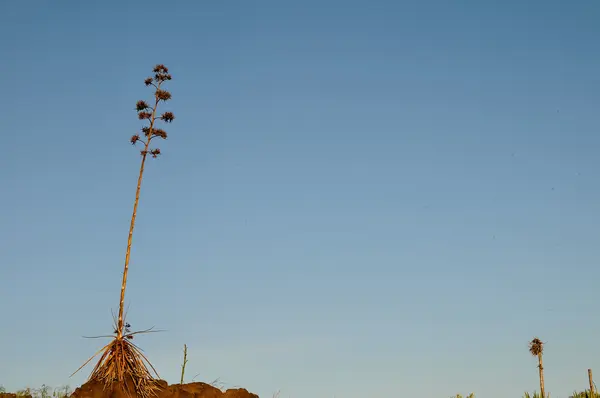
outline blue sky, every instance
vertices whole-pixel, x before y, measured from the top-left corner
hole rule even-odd
[[[159,159],[147,165],[134,239],[127,299],[134,330],[154,326],[168,331],[138,338],[163,378],[177,383],[183,343],[189,345],[188,375],[204,382],[219,378],[228,386],[240,385],[265,397],[280,389],[283,397],[445,396],[472,391],[483,398],[517,397],[538,387],[536,361],[527,352],[527,341],[538,334],[546,343],[546,388],[557,398],[586,387],[586,368],[600,369],[596,288],[600,274],[599,110],[600,106],[600,3],[594,0],[565,1],[235,1],[161,2],[150,0],[142,2],[5,1],[0,12],[2,155],[0,159],[0,284],[0,383],[12,391],[24,386],[81,384],[92,368],[68,378],[103,342],[80,337],[111,333],[111,308],[116,311],[129,222],[140,157],[127,141],[140,126],[133,104],[152,95],[142,82],[157,62],[167,64],[173,75],[168,109],[177,114]]]

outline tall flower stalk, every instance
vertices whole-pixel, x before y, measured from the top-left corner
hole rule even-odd
[[[139,120],[149,120],[149,126],[142,127],[143,138],[138,134],[133,135],[130,140],[133,146],[139,143],[143,144],[143,148],[140,152],[142,157],[140,167],[135,198],[128,236],[124,268],[121,287],[118,318],[117,325],[117,336],[121,338],[124,334],[124,304],[133,234],[139,201],[145,163],[148,156],[149,155],[156,159],[161,152],[159,148],[152,149],[150,145],[153,139],[157,138],[166,139],[168,134],[162,129],[156,127],[157,115],[158,107],[161,101],[165,102],[171,99],[171,93],[161,88],[165,81],[171,80],[171,76],[164,65],[157,65],[154,69],[155,77],[150,77],[145,80],[145,85],[155,87],[154,102],[152,108],[146,101],[140,100],[136,103],[136,108]],[[160,120],[169,123],[174,120],[174,115],[170,112],[165,112],[160,116]]]
[[[541,398],[546,398],[545,391],[544,373],[543,360],[542,355],[543,357],[543,349],[544,344],[539,338],[535,337],[529,344],[529,351],[532,355],[538,359],[539,378],[540,384],[540,394]]]

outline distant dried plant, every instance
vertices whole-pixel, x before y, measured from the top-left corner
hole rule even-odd
[[[546,398],[545,391],[545,387],[543,361],[543,357],[542,359],[543,354],[544,344],[538,337],[534,337],[529,343],[529,351],[531,355],[537,357],[538,361],[539,376],[540,384],[540,394],[541,398]]]
[[[142,144],[141,155],[141,162],[127,244],[124,269],[122,278],[118,316],[115,320],[114,336],[96,336],[100,337],[109,337],[113,340],[101,349],[77,370],[75,374],[95,357],[101,353],[100,359],[90,375],[89,380],[96,380],[101,382],[109,389],[115,381],[121,383],[125,386],[132,382],[135,395],[146,398],[157,393],[159,387],[150,370],[158,377],[158,373],[136,345],[132,341],[135,334],[151,332],[151,329],[131,333],[129,326],[125,321],[124,304],[133,233],[136,218],[145,163],[148,155],[156,159],[161,153],[160,149],[151,146],[152,141],[157,138],[167,139],[167,132],[156,126],[158,119],[169,124],[176,118],[172,112],[164,112],[158,115],[158,107],[161,102],[165,102],[171,99],[171,93],[163,89],[162,84],[172,79],[166,66],[160,64],[155,66],[153,70],[154,76],[145,79],[145,85],[154,88],[154,100],[152,106],[143,100],[136,101],[136,109],[139,120],[147,120],[149,125],[141,127],[141,133],[134,134],[130,139],[132,145]]]

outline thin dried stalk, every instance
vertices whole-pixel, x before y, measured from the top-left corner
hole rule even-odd
[[[187,346],[188,345],[184,344],[184,353],[182,367],[180,382],[180,384],[183,384],[184,382],[184,377],[186,365],[188,361],[187,356]]]

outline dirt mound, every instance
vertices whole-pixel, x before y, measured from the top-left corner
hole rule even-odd
[[[184,384],[178,384],[170,385],[165,381],[161,380],[157,382],[161,388],[158,392],[156,398],[259,398],[258,395],[250,393],[245,389],[230,389],[224,392],[217,388],[205,383],[199,382]],[[104,389],[102,384],[94,381],[89,381],[74,391],[70,398],[132,398],[126,392],[122,385],[118,383],[114,383],[111,389]]]
[[[0,398],[15,398],[19,397],[20,398],[32,398],[32,396],[28,394],[27,395],[23,395],[17,396],[17,394],[13,393],[0,393]]]

